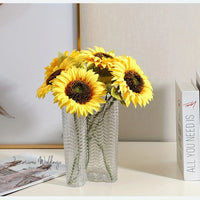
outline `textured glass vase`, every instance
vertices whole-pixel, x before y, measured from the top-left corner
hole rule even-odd
[[[86,163],[87,177],[89,181],[102,182],[114,182],[117,180],[118,158],[118,117],[119,119],[118,101],[111,96],[107,98],[107,103],[101,106],[101,110],[93,115],[88,115],[87,120],[87,159]]]
[[[76,187],[81,186],[85,184],[86,180],[98,182],[114,182],[117,180],[118,156],[118,120],[119,116],[118,103],[112,96],[106,98],[107,103],[102,105],[100,111],[86,117],[81,116],[78,118],[76,114],[71,115],[66,113],[65,109],[64,107],[62,111],[63,123],[63,129],[64,149],[65,153],[66,173],[67,185]]]
[[[87,131],[87,127],[86,118],[82,116],[78,118],[76,114],[70,114],[66,113],[65,108],[62,109],[63,128],[63,132],[64,148],[65,153],[66,175],[66,180],[68,185],[74,187],[78,187],[84,185],[87,179],[86,168],[87,143],[86,141]]]

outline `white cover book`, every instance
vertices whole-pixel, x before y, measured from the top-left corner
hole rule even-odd
[[[200,146],[199,141],[200,143],[199,136],[199,90],[191,83],[176,83],[176,125],[177,147],[177,159],[178,165],[183,175],[184,180],[200,180]]]

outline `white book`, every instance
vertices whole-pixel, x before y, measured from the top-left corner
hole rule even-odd
[[[184,180],[200,180],[200,146],[199,141],[200,143],[199,134],[199,91],[195,85],[189,82],[185,83],[176,83],[176,119],[177,153],[177,162],[180,170],[181,170]]]

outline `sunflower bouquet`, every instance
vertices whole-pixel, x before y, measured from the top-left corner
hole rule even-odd
[[[133,58],[129,56],[115,56],[114,51],[109,51],[107,52],[102,48],[94,46],[96,48],[79,51],[73,50],[70,55],[68,51],[63,54],[59,52],[58,57],[54,58],[50,65],[45,68],[45,76],[44,81],[37,91],[37,98],[44,98],[46,94],[52,91],[54,98],[54,103],[58,103],[59,107],[63,110],[73,115],[76,127],[75,130],[79,130],[77,126],[79,118],[85,118],[86,120],[87,133],[84,140],[87,144],[81,144],[82,134],[80,137],[80,132],[76,131],[77,147],[76,151],[71,151],[74,155],[71,167],[67,164],[70,169],[70,173],[67,180],[68,184],[72,184],[78,180],[78,176],[80,176],[80,161],[81,157],[86,157],[84,166],[84,170],[94,171],[90,162],[98,165],[100,171],[104,166],[107,179],[112,182],[116,180],[116,176],[112,168],[113,158],[110,158],[112,153],[108,152],[109,148],[116,153],[117,151],[105,146],[106,141],[109,145],[113,135],[117,135],[118,131],[113,126],[109,127],[108,123],[112,121],[110,115],[104,124],[104,120],[112,107],[114,108],[112,111],[116,116],[116,110],[113,106],[115,102],[119,102],[127,107],[132,103],[136,108],[138,104],[142,107],[146,106],[153,98],[153,91],[151,83]],[[85,154],[81,154],[81,146],[86,146],[87,151]],[[105,130],[105,134],[101,132],[102,126]],[[67,140],[71,141],[70,136],[68,136]]]
[[[136,62],[132,57],[128,56],[115,57],[114,51],[105,52],[104,48],[95,47],[95,49],[91,49],[79,51],[73,50],[71,54],[67,51],[63,54],[59,52],[58,57],[54,58],[50,65],[46,67],[44,82],[37,91],[37,98],[44,98],[49,91],[52,91],[54,96],[54,103],[58,103],[61,108],[66,107],[66,112],[72,114],[77,113],[78,117],[81,115],[86,117],[90,114],[94,114],[94,111],[98,112],[100,109],[100,105],[106,103],[105,96],[109,94],[109,95],[118,100],[124,105],[129,106],[131,101],[136,108],[138,103],[141,107],[146,106],[153,97],[153,90],[150,82]]]

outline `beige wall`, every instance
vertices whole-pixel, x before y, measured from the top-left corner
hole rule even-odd
[[[180,4],[125,4],[82,4],[81,10],[82,24],[82,48],[91,47],[95,45],[104,47],[107,50],[114,49],[117,55],[127,54],[134,57],[139,65],[152,82],[154,90],[154,101],[149,104],[146,108],[138,108],[136,109],[132,106],[127,109],[121,106],[120,109],[120,140],[127,140],[162,141],[175,141],[175,103],[174,84],[175,80],[190,81],[194,76],[196,69],[200,68],[200,5]]]

